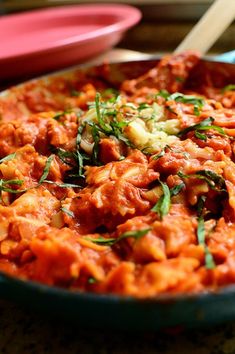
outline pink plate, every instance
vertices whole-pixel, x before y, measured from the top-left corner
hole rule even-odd
[[[0,17],[0,80],[8,78],[18,77],[31,74],[36,74],[83,62],[87,59],[102,53],[117,44],[126,30],[137,23],[141,19],[141,14],[139,10],[133,7],[125,5],[88,5],[66,6],[27,12],[20,14]]]

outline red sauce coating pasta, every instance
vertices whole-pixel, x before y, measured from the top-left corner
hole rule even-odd
[[[138,78],[124,81],[117,92],[100,79],[88,77],[82,73],[77,73],[76,80],[68,82],[56,77],[50,87],[50,96],[44,87],[37,91],[37,84],[32,82],[0,104],[3,119],[0,124],[0,269],[14,276],[75,290],[143,297],[152,297],[162,293],[190,293],[216,289],[221,286],[235,283],[235,166],[234,162],[235,110],[235,86],[215,87],[210,79],[196,90],[190,89],[185,84],[199,61],[199,56],[191,51],[183,54],[163,58],[157,66]],[[17,112],[14,100],[21,101],[25,108]]]

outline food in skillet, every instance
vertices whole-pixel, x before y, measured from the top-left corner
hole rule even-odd
[[[186,84],[199,60],[198,55],[192,52],[163,58],[157,66],[136,79],[124,81],[119,89],[110,87],[102,78],[90,78],[83,74],[74,82],[55,78],[50,95],[45,95],[36,86],[28,92],[26,86],[11,99],[0,102],[2,121],[0,125],[0,189],[1,193],[0,214],[0,270],[20,278],[33,280],[74,290],[147,297],[163,293],[181,293],[202,292],[235,282],[235,166],[234,162],[235,144],[235,85],[231,84],[224,87],[214,87],[210,75],[205,74],[206,80],[196,91]],[[20,101],[24,107],[19,115],[14,110],[14,100]],[[65,100],[60,99],[58,87],[62,95],[67,95]]]

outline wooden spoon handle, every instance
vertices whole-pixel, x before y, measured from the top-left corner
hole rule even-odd
[[[176,49],[175,52],[176,54],[185,50],[198,50],[201,54],[205,54],[211,47],[224,31],[231,23],[235,17],[235,0],[216,0],[210,7],[199,21],[193,28]]]

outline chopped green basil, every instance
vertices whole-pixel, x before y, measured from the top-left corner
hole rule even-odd
[[[95,238],[85,237],[85,239],[94,243],[108,246],[112,246],[124,239],[126,238],[130,238],[131,237],[137,239],[137,240],[146,235],[151,229],[152,228],[149,228],[147,229],[128,231],[124,233],[117,238],[107,238],[101,237]]]
[[[196,178],[201,179],[206,181],[210,188],[219,192],[226,192],[226,186],[225,181],[223,177],[210,170],[198,170],[200,171],[196,171],[194,174],[188,175],[186,175],[181,172],[178,172],[178,176],[182,178]]]
[[[195,134],[197,137],[203,139],[201,140],[205,140],[206,139],[206,135],[203,135],[203,137],[199,137],[199,135],[198,131],[204,131],[212,129],[217,131],[218,133],[222,135],[226,135],[223,129],[221,127],[211,124],[214,122],[214,118],[210,117],[207,118],[199,123],[196,124],[186,128],[180,132],[178,134],[179,137],[181,137],[188,133],[188,132],[193,131],[197,132],[197,135]]]
[[[175,100],[174,101],[183,103],[188,104],[192,104],[194,107],[194,114],[196,115],[200,115],[200,112],[205,102],[203,98],[190,95],[185,95],[181,93],[177,92],[171,94],[165,90],[161,90],[156,96],[156,97],[159,96],[163,97],[167,101]]]
[[[98,282],[98,280],[97,279],[93,277],[89,277],[88,280],[88,284],[94,284]]]
[[[144,109],[152,107],[148,104],[146,103],[141,103],[140,105],[139,103],[138,109],[137,107],[138,111],[140,111]]]
[[[170,189],[169,188],[167,184],[160,181],[159,181],[162,187],[163,193],[155,205],[151,210],[152,211],[156,212],[159,214],[161,221],[163,217],[163,216],[167,215],[170,209],[171,203],[171,197],[175,196],[180,193],[180,192],[185,186],[184,182],[177,185]]]
[[[157,154],[152,157],[152,159],[156,160],[159,159],[159,158],[164,156],[166,152],[166,149],[171,149],[169,145],[167,145],[160,151],[161,152]]]
[[[60,183],[48,180],[46,180],[46,179],[42,182],[55,185],[62,188],[81,188],[81,186],[75,184],[65,183]]]
[[[220,91],[224,92],[229,91],[234,91],[235,89],[235,84],[230,84],[226,86]]]
[[[95,238],[85,237],[84,239],[88,241],[90,241],[96,244],[110,246],[114,245],[117,241],[117,239],[115,238],[106,238],[99,236],[101,237]]]
[[[98,159],[99,147],[100,139],[99,130],[98,130],[96,125],[94,124],[92,124],[92,129],[91,131],[94,142],[94,144],[92,152],[92,160],[93,164],[98,164]]]
[[[8,161],[14,159],[16,155],[16,152],[13,153],[8,155],[1,159],[0,160],[0,164],[6,161]]]
[[[49,173],[52,161],[54,157],[54,155],[50,155],[47,159],[43,172],[43,173],[39,181],[39,184],[42,184],[47,177]]]
[[[75,217],[74,213],[66,208],[62,207],[61,208],[60,210],[65,213],[69,216],[73,218],[75,218]]]
[[[67,151],[61,148],[58,148],[54,149],[53,147],[52,151],[59,157],[62,162],[68,165],[73,166],[75,165],[72,162],[73,159],[74,161],[74,153],[70,151]]]
[[[162,220],[163,216],[167,215],[169,211],[171,203],[171,197],[170,190],[167,184],[160,181],[159,181],[161,185],[163,192],[162,196],[160,197],[158,201],[155,205],[151,210],[159,214],[160,219]]]
[[[178,195],[180,192],[185,186],[185,184],[183,183],[181,183],[177,185],[170,189],[170,193],[171,197],[174,196]]]
[[[176,77],[175,80],[176,82],[183,83],[185,80],[185,78],[181,77]]]
[[[201,140],[206,141],[207,141],[207,137],[206,134],[203,134],[198,131],[197,129],[195,132],[195,137]]]
[[[81,178],[83,176],[84,160],[83,155],[80,151],[80,145],[82,137],[82,133],[83,133],[85,126],[85,122],[78,127],[78,129],[76,139],[76,151],[75,156],[74,154],[78,167],[78,174]]]
[[[71,96],[73,97],[77,97],[81,95],[81,92],[77,91],[76,89],[72,89],[70,93]]]
[[[24,182],[23,180],[19,180],[15,179],[11,180],[6,180],[0,179],[0,195],[2,191],[3,191],[15,194],[22,193],[28,190],[29,189],[17,190],[13,189],[8,186],[12,185],[17,185],[21,186]]]
[[[204,247],[205,259],[205,267],[208,269],[214,269],[215,267],[215,263],[213,257],[208,248],[205,241],[206,237],[205,230],[205,224],[203,216],[203,211],[205,200],[205,196],[201,196],[199,199],[198,204],[198,219],[197,234],[198,244],[202,245]]]

